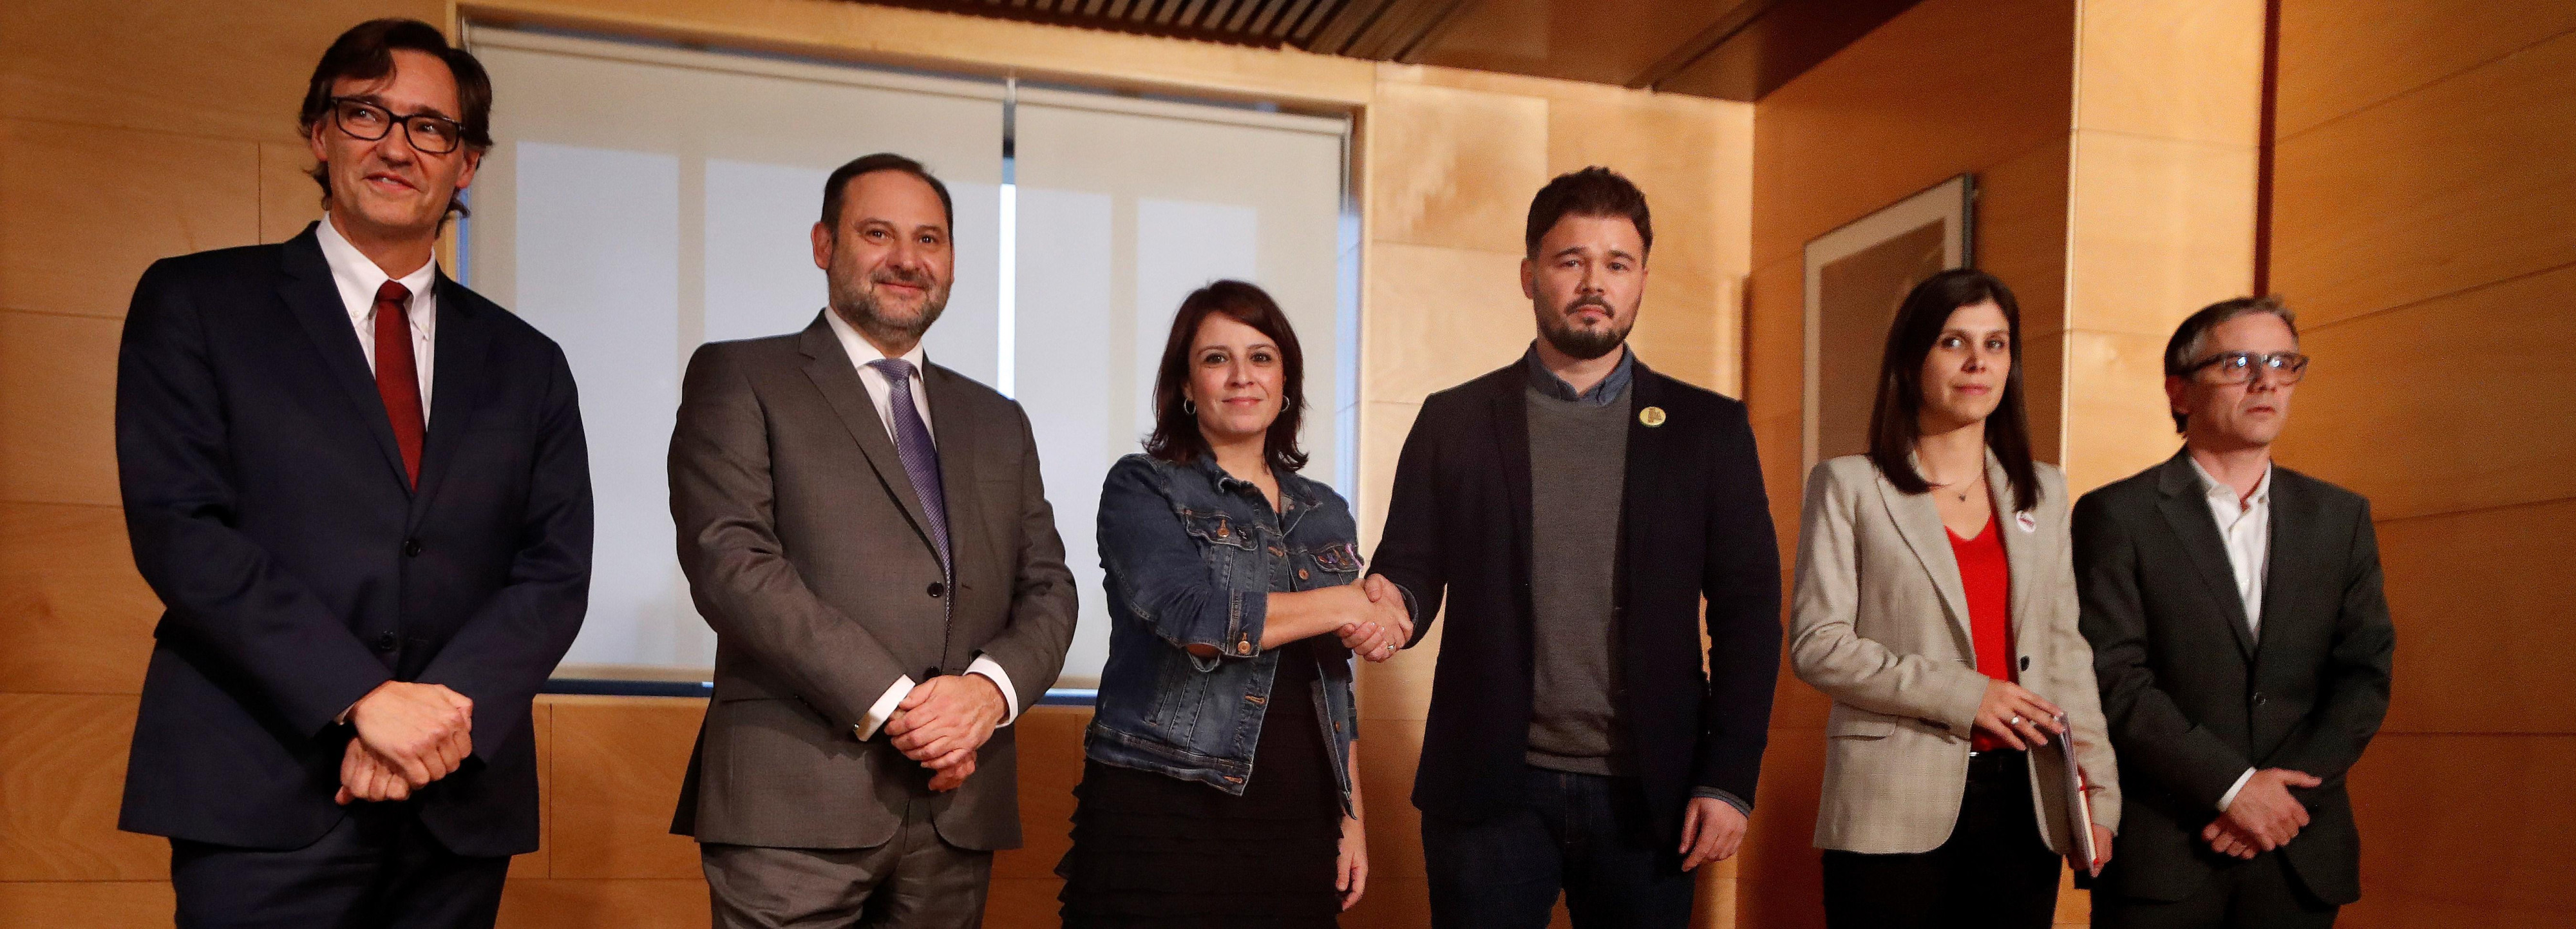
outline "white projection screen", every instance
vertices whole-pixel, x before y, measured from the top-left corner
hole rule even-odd
[[[1059,90],[1018,91],[1015,189],[1004,157],[1009,89],[1004,83],[558,34],[473,27],[467,41],[493,74],[495,140],[471,188],[458,275],[562,344],[580,385],[598,519],[589,617],[556,678],[698,682],[712,666],[715,636],[695,611],[677,564],[664,463],[685,360],[703,342],[794,333],[824,307],[827,287],[807,244],[828,171],[858,155],[889,150],[920,159],[950,187],[956,206],[957,280],[947,310],[925,340],[928,359],[1014,395],[1027,408],[1039,440],[1045,481],[1081,592],[1080,628],[1058,688],[1094,688],[1108,641],[1095,533],[1097,493],[1108,466],[1145,434],[1153,367],[1175,307],[1192,288],[1224,276],[1268,287],[1296,323],[1307,358],[1309,475],[1345,488],[1352,384],[1354,233],[1343,210],[1346,121]]]
[[[1016,394],[1040,441],[1045,482],[1082,596],[1081,619],[1061,687],[1094,687],[1109,637],[1096,541],[1097,497],[1110,463],[1135,450],[1150,430],[1154,371],[1178,305],[1194,289],[1221,278],[1248,280],[1267,290],[1291,318],[1305,358],[1305,389],[1310,409],[1300,439],[1311,458],[1307,474],[1349,492],[1336,424],[1353,402],[1340,369],[1357,358],[1346,350],[1338,274],[1346,123],[1342,120],[1085,93],[1022,88],[1015,99]]]

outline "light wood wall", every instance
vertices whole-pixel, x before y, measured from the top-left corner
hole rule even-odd
[[[2280,460],[2372,498],[2398,640],[2393,710],[2350,780],[2363,835],[2363,900],[2346,910],[2345,926],[2557,927],[2576,923],[2556,845],[2576,828],[2576,810],[2558,776],[2576,764],[2576,678],[2565,658],[2576,651],[2562,592],[2576,560],[2576,322],[2576,32],[2576,5],[2455,0],[2281,0],[2271,284],[2301,315],[2303,348],[2317,360],[2296,394]]]
[[[1802,487],[1803,247],[1808,240],[1957,174],[1975,171],[1983,191],[1979,207],[1977,263],[2015,289],[2023,315],[2025,375],[2035,442],[2041,457],[2055,462],[2061,446],[2058,385],[2066,335],[2068,220],[2076,23],[2071,4],[2049,0],[1926,0],[1755,104],[1753,270],[1747,302],[1746,386],[1781,544],[1784,591],[1794,562]],[[1822,773],[1827,697],[1793,677],[1784,659],[1755,817],[1739,873],[1742,924],[1767,927],[1823,926],[1820,856],[1811,844]],[[2060,919],[2080,922],[2086,913],[2079,893],[2062,894]]]
[[[320,212],[292,115],[313,60],[337,31],[376,15],[522,22],[908,66],[1282,103],[1296,108],[1357,113],[1363,221],[1362,518],[1373,540],[1396,452],[1423,395],[1512,361],[1532,330],[1515,278],[1525,204],[1550,175],[1600,162],[1623,170],[1650,194],[1659,232],[1645,312],[1633,342],[1652,366],[1730,394],[1740,389],[1740,300],[1750,260],[1752,106],[1580,84],[1172,41],[819,0],[360,0],[291,4],[23,0],[0,7],[0,925],[166,925],[171,906],[165,842],[113,830],[134,706],[158,604],[133,571],[118,509],[109,416],[117,329],[135,277],[155,257],[290,237]],[[664,834],[701,701],[549,696],[536,707],[545,800],[544,849],[513,862],[505,927],[705,926],[705,893],[690,842]],[[1345,926],[1413,927],[1428,922],[1410,788],[1436,643],[1362,672],[1363,766],[1376,878]],[[1086,710],[1036,708],[1019,721],[1027,848],[997,858],[990,926],[1051,926]],[[1732,865],[1703,879],[1702,925],[1733,925]]]

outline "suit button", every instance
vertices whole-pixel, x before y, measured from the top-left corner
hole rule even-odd
[[[2028,656],[2024,656],[2019,659],[2019,666],[2021,670],[2027,671],[2031,665],[2031,661]]]
[[[415,538],[405,540],[402,550],[404,555],[411,557],[415,557],[421,554],[423,547],[419,540]]]
[[[927,595],[933,598],[943,597],[947,589],[945,583],[934,581],[929,584],[927,588]]]
[[[398,644],[397,636],[391,632],[384,632],[377,637],[374,644],[377,650],[383,652],[391,652],[395,650]]]
[[[2254,694],[2253,701],[2254,705],[2259,706],[2263,706],[2268,702],[2268,698],[2263,694],[2258,692]]]

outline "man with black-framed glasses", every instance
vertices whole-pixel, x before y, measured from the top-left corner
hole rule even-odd
[[[119,826],[170,838],[178,926],[491,927],[511,856],[538,848],[538,802],[530,703],[581,625],[590,571],[592,499],[578,402],[563,352],[526,323],[439,273],[433,247],[487,147],[491,86],[480,65],[428,23],[390,18],[357,25],[336,40],[313,71],[300,113],[326,215],[287,242],[178,256],[155,263],[138,284],[120,345],[116,429],[122,498],[137,568],[165,605],[140,701]]]
[[[2186,318],[2166,347],[2164,388],[2185,447],[2166,463],[2083,496],[2072,524],[2084,631],[2095,651],[2096,675],[2127,798],[2114,856],[2093,887],[2093,926],[2108,927],[2327,927],[2341,905],[2358,899],[2358,837],[2343,779],[2379,727],[2388,706],[2394,642],[2367,499],[2276,464],[2270,454],[2310,360],[2300,353],[2294,314],[2274,297],[2227,300]]]

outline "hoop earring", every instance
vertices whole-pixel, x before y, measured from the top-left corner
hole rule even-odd
[[[1185,414],[1191,415],[1195,415],[1197,411],[1195,404],[1193,400],[1185,397],[1181,405]]]

